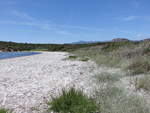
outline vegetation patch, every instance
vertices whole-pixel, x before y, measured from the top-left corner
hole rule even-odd
[[[144,75],[144,76],[139,78],[135,80],[135,85],[136,89],[143,89],[149,91],[150,91],[150,75]]]
[[[2,108],[0,108],[0,113],[12,113],[10,110]]]
[[[55,98],[54,97],[52,101],[47,104],[50,106],[48,111],[53,111],[59,113],[95,113],[97,108],[96,103],[93,99],[90,98],[85,95],[84,95],[82,91],[78,91],[73,88],[72,87],[69,91],[65,91],[65,90],[62,91],[62,95],[59,97]]]
[[[78,56],[72,55],[68,57],[70,60],[75,60],[79,57]]]
[[[81,58],[80,57],[80,61],[85,61],[83,62],[89,61],[89,58],[85,57]]]
[[[138,74],[147,73],[150,71],[150,62],[147,60],[141,59],[137,59],[130,64],[129,65],[126,69],[130,70],[130,72],[134,75]]]
[[[31,50],[32,51],[48,51],[48,49],[42,48],[39,48]]]
[[[97,90],[96,96],[96,100],[98,104],[98,113],[150,113],[149,107],[144,100],[144,99],[134,95],[128,95],[122,90],[124,89],[119,89],[121,88],[115,86],[114,84],[110,83],[109,85],[108,83],[106,87],[102,89],[100,88],[98,92]]]
[[[115,82],[119,80],[119,75],[115,74],[111,74],[106,72],[102,72],[104,73],[100,73],[96,75],[96,77],[98,82]]]

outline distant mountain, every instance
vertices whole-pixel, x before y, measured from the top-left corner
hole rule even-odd
[[[87,44],[101,42],[99,41],[80,41],[76,42],[72,42],[71,44]]]
[[[131,41],[125,38],[116,38],[111,41],[113,42],[122,42]]]
[[[148,38],[146,39],[141,40],[145,42],[150,42],[150,38]]]

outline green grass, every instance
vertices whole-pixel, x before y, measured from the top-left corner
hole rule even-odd
[[[53,98],[52,102],[49,102],[48,104],[49,106],[49,110],[47,111],[53,111],[59,113],[95,113],[97,108],[96,103],[93,99],[90,98],[85,95],[84,95],[82,91],[78,91],[73,88],[72,87],[69,91],[65,91],[65,90],[62,91],[62,95],[56,98]]]
[[[0,108],[0,113],[10,113],[12,112],[7,109],[1,108]]]
[[[71,60],[76,60],[78,57],[79,56],[71,55],[67,58]]]
[[[48,51],[48,49],[40,48],[35,49],[29,50],[32,51]]]

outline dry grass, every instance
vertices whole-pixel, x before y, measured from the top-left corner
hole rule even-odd
[[[135,82],[136,89],[143,89],[147,91],[150,91],[150,75],[144,75],[144,76],[136,79]]]
[[[140,74],[146,73],[145,74],[149,72],[150,72],[150,63],[148,58],[146,57],[139,57],[131,61],[131,63],[129,63],[128,67],[126,69],[130,70],[131,74],[135,75]]]
[[[96,75],[96,78],[99,83],[104,82],[114,82],[119,81],[120,77],[118,74],[111,74],[107,72],[102,72],[104,73],[100,73]]]
[[[111,78],[112,79],[105,77],[107,78],[103,80],[103,76],[102,79],[97,79],[99,84],[96,85],[99,85],[99,90],[96,91],[96,100],[98,104],[99,112],[100,113],[150,113],[149,107],[145,100],[144,99],[139,97],[135,95],[128,95],[125,91],[124,93],[124,89],[119,87],[120,86],[116,86],[115,82],[117,82],[117,81]],[[98,81],[100,80],[105,82],[105,85],[102,85],[101,82]],[[108,76],[108,74],[105,75]],[[110,81],[111,79],[111,83]]]

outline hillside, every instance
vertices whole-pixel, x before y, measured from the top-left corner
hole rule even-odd
[[[101,43],[84,44],[36,44],[26,43],[22,43],[8,42],[0,41],[0,51],[8,52],[15,51],[25,51],[36,50],[43,51],[41,50],[52,51],[69,51],[74,50],[80,48],[92,46],[95,46],[101,44]]]
[[[118,43],[119,44],[121,42],[122,45],[122,42],[129,43],[127,42],[132,43],[140,43],[137,41],[135,42],[131,41],[114,41],[115,39],[114,40],[107,42],[97,42],[93,43],[95,42],[89,43],[91,42],[87,43],[83,43],[69,44],[40,44],[24,43],[8,42],[0,41],[0,51],[8,52],[15,51],[28,51],[35,50],[44,51],[42,50],[47,51],[70,51],[75,50],[80,48],[89,47],[101,45],[114,44]]]

